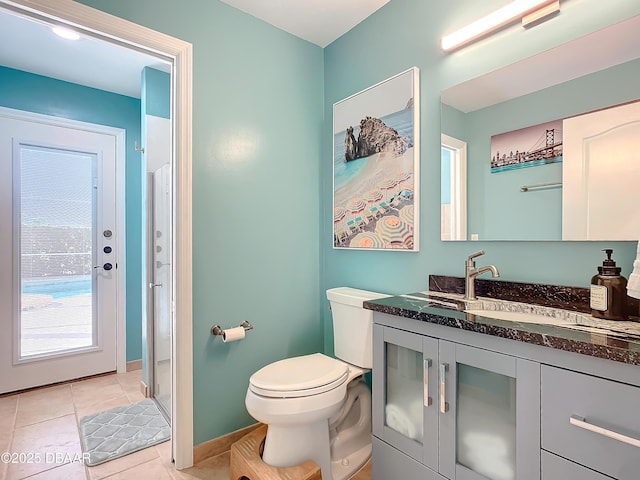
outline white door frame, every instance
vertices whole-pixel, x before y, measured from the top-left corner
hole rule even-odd
[[[116,210],[115,215],[116,219],[117,243],[116,247],[119,259],[116,271],[118,289],[116,293],[117,298],[116,317],[117,332],[116,343],[116,367],[118,373],[126,373],[126,232],[124,188],[125,182],[126,134],[124,129],[68,119],[8,108],[0,106],[0,116],[17,120],[39,123],[56,127],[62,127],[108,135],[115,137],[116,143],[116,163],[115,167],[116,183]]]
[[[193,465],[193,438],[192,313],[192,198],[192,44],[70,0],[0,0],[0,5],[27,16],[70,27],[106,41],[123,45],[165,58],[172,62],[172,120],[174,140],[173,163],[175,188],[174,192],[174,249],[175,325],[173,343],[173,389],[172,424],[173,454],[177,470]]]
[[[450,150],[454,153],[451,160],[451,197],[452,201],[451,210],[451,236],[450,240],[467,240],[467,143],[454,137],[449,136],[445,134],[441,134],[441,146]]]

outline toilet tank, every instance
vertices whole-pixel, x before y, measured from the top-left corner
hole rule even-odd
[[[330,302],[334,329],[334,352],[336,357],[348,363],[367,369],[372,369],[372,335],[373,311],[364,309],[363,301],[386,297],[390,295],[345,287],[339,287],[327,290],[327,297]]]

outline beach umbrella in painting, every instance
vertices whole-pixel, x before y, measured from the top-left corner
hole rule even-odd
[[[373,188],[373,189],[368,190],[365,196],[365,198],[369,203],[373,203],[374,204],[380,201],[383,197],[381,190],[377,188]]]
[[[358,234],[352,239],[350,243],[350,247],[355,248],[385,248],[385,243],[380,236],[373,232],[363,232]]]
[[[337,207],[335,208],[334,209],[334,232],[338,230],[343,224],[347,214],[347,210],[341,207]]]
[[[412,205],[408,205],[399,210],[399,216],[400,220],[410,225],[411,226],[413,226],[414,214],[414,206]]]
[[[389,215],[381,218],[376,224],[375,231],[386,244],[395,248],[407,246],[413,244],[413,228],[407,223],[401,220],[398,216],[393,215]]]
[[[398,184],[403,183],[410,179],[412,174],[410,172],[404,171],[397,171],[395,179]]]
[[[395,181],[396,181],[399,188],[398,192],[400,192],[404,187],[402,185],[410,183],[408,181],[411,177],[412,173],[405,171],[398,171],[396,174]]]
[[[364,211],[367,205],[367,204],[363,199],[359,198],[355,197],[357,198],[352,198],[348,203],[347,207],[346,207],[354,216]]]
[[[385,199],[387,202],[389,197],[389,193],[397,184],[397,183],[395,179],[387,178],[385,178],[379,187],[380,189],[385,191]]]
[[[345,209],[341,207],[338,207],[334,208],[334,224],[335,224],[341,221],[345,218],[346,214],[347,213]]]

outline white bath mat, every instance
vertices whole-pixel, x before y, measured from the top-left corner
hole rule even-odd
[[[94,466],[163,442],[170,438],[171,428],[152,399],[146,399],[135,404],[115,408],[95,414],[83,417],[80,421],[81,444],[84,453],[89,455],[85,457],[87,466]]]

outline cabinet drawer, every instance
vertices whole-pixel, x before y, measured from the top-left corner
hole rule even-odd
[[[541,373],[542,448],[617,479],[637,479],[640,468],[640,388],[578,373],[547,366],[542,366]]]
[[[542,465],[542,471],[541,480],[559,480],[563,479],[568,480],[610,480],[610,478],[572,462],[547,452],[543,451],[541,455]]]

